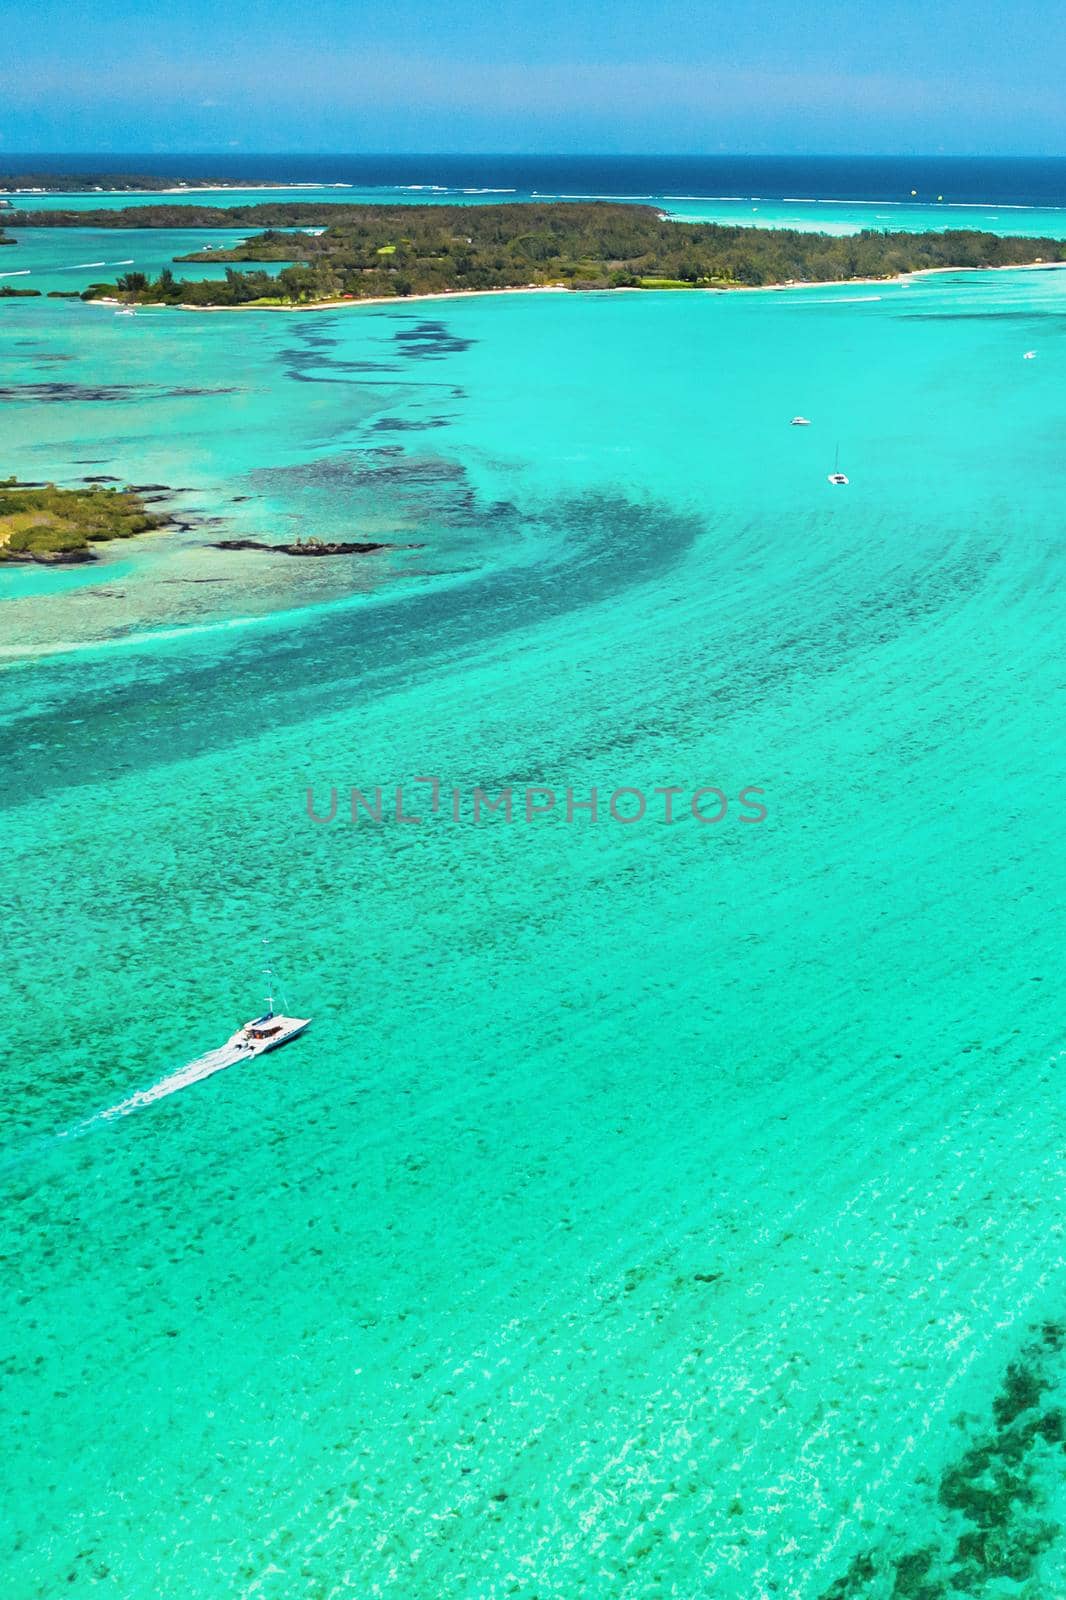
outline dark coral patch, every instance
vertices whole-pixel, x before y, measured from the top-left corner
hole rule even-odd
[[[476,341],[454,335],[443,322],[432,320],[421,320],[413,326],[397,329],[392,338],[401,348],[402,353],[406,359],[440,359],[452,354],[464,352]]]

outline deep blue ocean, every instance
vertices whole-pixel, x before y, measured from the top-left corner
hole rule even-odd
[[[957,202],[1033,205],[1066,205],[1066,158],[895,156],[616,156],[388,154],[93,153],[41,155],[11,152],[0,158],[0,173],[53,172],[72,173],[122,172],[183,178],[216,178],[227,182],[348,183],[358,187],[421,185],[507,191],[522,195],[589,194],[611,196],[735,197],[890,200],[943,195]]]

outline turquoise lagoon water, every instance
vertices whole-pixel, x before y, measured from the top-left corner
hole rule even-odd
[[[334,184],[289,187],[188,190],[175,193],[143,192],[42,193],[12,196],[12,204],[25,211],[72,208],[84,211],[164,204],[226,207],[279,202],[329,203],[482,205],[491,203],[570,200],[619,200],[653,206],[677,221],[705,222],[852,235],[865,229],[924,232],[953,228],[977,229],[1007,236],[1066,238],[1066,206],[1012,202],[975,204],[950,200],[833,200],[820,198],[660,193],[567,192],[429,184],[391,185]]]
[[[864,230],[901,231],[921,233],[951,229],[974,229],[1004,236],[1028,236],[1060,239],[1066,237],[1066,209],[1051,206],[987,205],[924,202],[832,201],[812,199],[779,200],[756,197],[720,200],[678,196],[665,198],[660,205],[667,215],[677,220],[817,232],[840,236],[854,235]]]
[[[205,248],[230,248],[248,236],[248,230],[184,229],[77,229],[9,230],[17,244],[0,250],[0,285],[36,289],[45,294],[53,290],[78,292],[90,282],[112,281],[124,272],[139,271],[153,277],[169,266],[178,277],[224,279],[226,263],[179,264],[175,257]],[[282,270],[283,262],[256,264],[272,274]]]
[[[223,207],[288,202],[323,203],[404,203],[421,204],[452,201],[456,203],[487,203],[494,194],[503,201],[515,198],[515,190],[452,189],[447,186],[362,187],[345,184],[278,186],[243,188],[236,184],[225,188],[187,189],[176,191],[76,191],[69,193],[54,191],[8,195],[12,208],[25,211],[76,209],[80,211],[110,210],[135,206],[200,206]]]
[[[11,1595],[438,1597],[1050,1596],[1064,1592],[1060,1387],[1064,1377],[1060,930],[1066,884],[1055,801],[1063,776],[1062,478],[1066,273],[931,277],[888,287],[717,295],[510,296],[316,313],[113,317],[81,304],[22,302],[5,309],[0,371],[6,466],[30,476],[102,473],[177,486],[189,513],[246,533],[367,531],[421,548],[322,564],[210,550],[211,524],[130,544],[83,575],[0,573],[5,810],[4,1115],[6,1591]],[[766,822],[665,820],[659,798],[642,821],[471,818],[476,786],[591,790],[761,786]],[[316,1019],[302,1042],[112,1122],[90,1119],[219,1042],[256,1002],[266,932],[292,1009]],[[350,785],[387,791],[383,823],[345,820]],[[461,792],[460,817],[429,809],[426,774]],[[388,814],[398,782],[415,825]],[[838,443],[848,489],[827,485]]]

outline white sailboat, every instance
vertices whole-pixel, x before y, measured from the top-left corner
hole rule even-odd
[[[839,443],[836,448],[834,471],[829,474],[827,480],[831,485],[838,486],[847,486],[849,483],[849,478],[839,470]]]
[[[308,1027],[313,1019],[288,1016],[274,1011],[274,974],[268,962],[264,970],[268,986],[265,1013],[247,1022],[228,1040],[226,1049],[239,1052],[243,1056],[257,1056],[279,1047],[296,1037]]]

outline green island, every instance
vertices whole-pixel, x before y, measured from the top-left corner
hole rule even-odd
[[[149,513],[140,492],[131,488],[117,488],[94,484],[79,488],[60,488],[53,484],[26,484],[13,477],[0,480],[0,563],[33,561],[48,564],[67,564],[95,560],[92,544],[127,537],[168,525],[170,518]]]
[[[176,260],[186,263],[289,263],[277,274],[230,271],[224,280],[180,279],[169,269],[153,280],[137,273],[87,287],[84,297],[191,306],[303,305],[341,300],[560,285],[576,289],[654,289],[729,288],[889,278],[920,270],[997,267],[1066,260],[1066,241],[1012,237],[962,229],[917,234],[868,231],[849,237],[666,220],[655,208],[608,202],[451,207],[324,204],[286,202],[227,208],[154,206],[88,213],[61,211],[11,214],[10,223],[19,226],[168,227],[182,226],[263,229],[233,248],[200,250]]]

